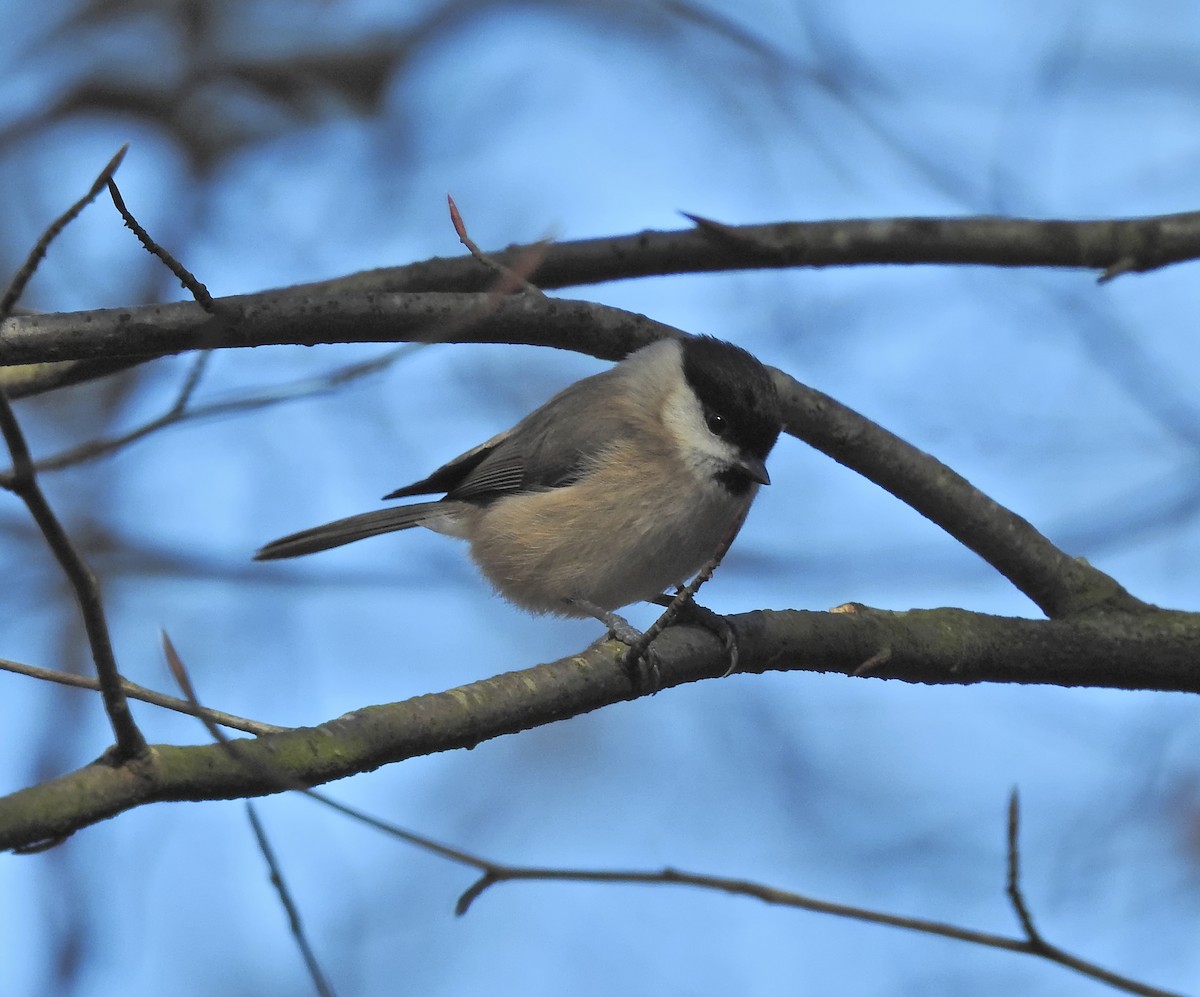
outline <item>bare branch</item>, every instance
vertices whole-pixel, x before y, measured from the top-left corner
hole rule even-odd
[[[1009,799],[1007,826],[1007,860],[1006,891],[1026,938],[1024,950],[1126,992],[1151,997],[1178,997],[1167,992],[1127,978],[1079,958],[1047,942],[1036,927],[1020,886],[1020,867],[1018,841],[1020,814],[1018,793],[1014,787]]]
[[[1058,550],[1026,521],[997,504],[941,463],[820,392],[779,373],[776,378],[790,432],[892,492],[992,564],[1053,619],[1103,605],[1137,612],[1144,607],[1108,576]],[[521,297],[498,300],[480,295],[391,295],[347,297],[328,296],[306,300],[282,297],[273,302],[241,303],[242,314],[236,328],[227,330],[225,345],[353,340],[422,339],[529,343],[567,347],[615,359],[661,336],[682,336],[680,331],[625,311],[589,303]],[[156,308],[143,326],[127,312],[113,318],[109,332],[97,320],[68,337],[76,344],[94,335],[95,349],[128,349],[140,330],[151,352],[213,345],[211,319],[196,325],[193,308],[185,305]],[[19,353],[29,340],[60,340],[70,316],[43,316],[41,328],[10,328],[0,344],[0,363],[8,350]]]
[[[441,843],[379,819],[311,790],[305,795],[353,819],[443,858],[479,870],[480,876],[458,899],[454,912],[463,916],[478,897],[495,884],[518,881],[661,885],[682,885],[759,899],[764,903],[893,927],[1007,951],[1041,957],[1120,990],[1145,997],[1178,997],[1180,996],[1115,973],[1046,944],[1031,928],[1032,922],[1023,917],[1027,937],[1023,939],[977,931],[938,921],[895,914],[828,901],[747,880],[685,872],[670,868],[654,871],[596,870],[517,866],[500,863]],[[1013,885],[1014,812],[1010,804],[1010,897]]]
[[[1083,269],[1099,272],[1143,272],[1200,258],[1200,211],[1112,220],[1084,221],[981,217],[944,218],[926,217],[852,219],[735,226],[698,218],[696,229],[651,231],[599,239],[560,242],[550,246],[541,265],[528,277],[543,289],[558,289],[647,276],[753,269],[908,264],[946,264]],[[479,291],[488,280],[471,256],[433,259],[405,266],[379,269],[301,286],[308,291]],[[517,246],[487,254],[501,266],[510,266],[529,247]]]
[[[124,761],[145,756],[147,745],[130,711],[112,646],[97,580],[80,555],[42,492],[24,435],[6,394],[0,388],[0,429],[12,457],[12,474],[6,486],[22,499],[71,585],[80,611],[98,675],[103,702],[115,737],[115,761]],[[88,193],[52,223],[31,251],[0,301],[0,320],[7,318],[52,241],[98,194],[122,160],[126,147],[122,147],[101,172]]]
[[[277,733],[288,728],[256,721],[213,709],[196,705],[189,702],[142,686],[122,677],[122,687],[127,697],[183,714],[206,719],[219,725],[256,735]],[[99,681],[92,677],[35,666],[0,658],[0,670],[58,684],[95,691],[100,691]]]
[[[146,361],[135,358],[115,358],[95,360],[50,362],[0,367],[0,385],[6,392],[11,401],[99,379],[138,366]]]
[[[0,849],[10,849],[56,837],[150,802],[248,797],[313,786],[416,756],[464,747],[634,698],[638,693],[621,663],[626,647],[610,640],[558,661],[398,703],[364,707],[315,728],[298,728],[224,745],[156,746],[136,775],[125,769],[96,764],[0,798]],[[757,612],[726,618],[738,635],[742,673],[772,670],[838,671],[850,675],[883,646],[892,653],[863,679],[894,678],[923,683],[964,684],[985,681],[1200,691],[1200,616],[1162,611],[1139,615],[1107,614],[1067,622],[995,617],[950,609],[896,613],[864,609],[855,613]],[[707,629],[679,625],[666,630],[654,644],[662,689],[724,674],[727,652]]]
[[[207,288],[171,254],[153,240],[128,209],[114,180],[110,176],[107,185],[112,201],[123,219],[125,224],[135,235],[146,250],[163,262],[180,281],[183,287],[188,290],[198,304],[207,312],[214,315],[217,309],[216,304]]]
[[[1140,271],[1200,258],[1200,211],[1179,214],[1103,221],[1061,221],[996,218],[897,218],[778,223],[754,226],[727,226],[706,220],[701,227],[679,231],[647,232],[601,239],[518,246],[486,254],[496,265],[521,272],[540,287],[554,289],[656,275],[748,269],[893,264],[959,263],[1002,266],[1080,268],[1102,271],[1117,265]],[[494,286],[494,274],[470,256],[439,258],[220,301],[232,306],[273,302],[284,296],[306,300],[325,295],[488,291]],[[156,319],[178,323],[177,304],[141,309],[111,310],[110,321],[121,315],[137,333]],[[22,359],[11,353],[0,354],[0,363],[23,363],[62,359],[48,342],[40,351]],[[157,355],[189,347],[147,343],[142,355]],[[40,325],[46,317],[33,316],[13,321],[10,330]],[[103,310],[78,315],[76,325],[107,320]],[[525,275],[520,266],[534,252],[541,254],[537,269]],[[104,349],[87,351],[88,356],[130,355]],[[212,345],[253,345],[257,343],[223,342]]]
[[[992,948],[1041,957],[1120,990],[1145,997],[1181,997],[1176,994],[1121,975],[1052,947],[1026,940],[971,930],[942,922],[887,913],[823,900],[751,881],[691,873],[669,868],[658,871],[613,871],[515,867],[488,863],[482,876],[461,895],[455,912],[463,915],[485,890],[498,883],[516,881],[557,881],[660,885],[684,885],[759,899],[767,903],[904,929]]]
[[[500,263],[482,251],[470,237],[457,206],[452,196],[448,194],[447,199],[452,224],[462,244],[466,247],[473,257],[497,275],[497,281],[491,293],[506,294],[518,289],[541,296],[545,293],[527,280],[527,274],[536,269],[550,243],[546,241],[536,244],[525,257],[517,260],[518,268],[514,269]]]
[[[270,881],[276,890],[288,919],[290,929],[304,960],[307,970],[320,997],[334,997],[334,992],[322,971],[303,927],[298,908],[283,876],[281,868],[252,803],[247,800],[245,804],[247,816],[253,830],[257,844],[270,872]]]
[[[22,267],[14,276],[5,293],[0,299],[0,320],[10,315],[51,244],[57,237],[98,195],[110,180],[112,175],[121,163],[128,149],[127,143],[121,147],[99,174],[86,194],[73,204],[48,227],[28,254]]]
[[[776,370],[775,379],[787,420],[787,431],[892,493],[993,566],[1052,619],[1064,618],[1102,607],[1127,612],[1144,612],[1151,608],[1130,595],[1114,580],[1082,560],[1063,553],[1026,520],[998,504],[946,465],[828,396]]]
[[[39,472],[54,471],[110,455],[159,431],[189,422],[242,412],[254,411],[330,392],[343,385],[386,369],[400,359],[421,348],[421,344],[402,344],[374,358],[334,368],[318,376],[301,378],[191,407],[189,403],[203,369],[212,354],[206,352],[198,354],[185,382],[176,398],[164,413],[126,432],[85,442],[57,454],[39,459],[34,465]],[[11,471],[0,471],[0,487],[7,487]]]
[[[484,255],[498,267],[507,268],[543,288],[556,289],[645,276],[749,269],[931,263],[986,264],[999,266],[1082,268],[1103,271],[1106,276],[1200,258],[1200,211],[1169,215],[1101,221],[1066,221],[993,218],[897,218],[778,223],[754,226],[731,226],[689,215],[698,225],[694,229],[640,233],[609,238],[512,247]],[[383,268],[253,296],[249,300],[283,294],[485,291],[493,280],[473,256],[429,260],[392,268]],[[20,376],[9,396],[19,397],[88,379],[144,361],[140,356],[116,355],[97,361],[45,363]]]
[[[1046,946],[1034,923],[1020,887],[1020,861],[1018,840],[1020,815],[1018,790],[1014,788],[1010,795],[1007,824],[1007,866],[1006,891],[1012,905],[1028,941],[1035,946]]]
[[[111,642],[97,580],[80,555],[38,485],[31,458],[17,420],[4,394],[0,390],[0,429],[7,443],[13,462],[11,490],[24,501],[71,585],[77,601],[97,669],[102,696],[116,741],[117,757],[122,760],[137,757],[146,751],[146,743],[130,712]]]
[[[777,372],[776,382],[784,408],[787,431],[886,488],[991,563],[1052,618],[1060,618],[1101,606],[1135,612],[1146,608],[1108,576],[1058,550],[1024,519],[1004,509],[943,464],[818,391]],[[614,360],[657,338],[683,336],[682,331],[620,309],[583,302],[522,296],[496,299],[486,295],[436,294],[383,294],[308,298],[236,299],[242,315],[235,328],[225,330],[221,345],[242,346],[297,342],[416,340],[525,343],[569,348]],[[76,355],[143,348],[148,354],[214,346],[210,316],[197,324],[194,305],[157,307],[141,321],[133,316],[141,308],[114,315],[99,313],[82,329],[71,316],[40,316],[38,326],[10,324],[0,342],[0,362],[33,360],[52,343],[70,340]]]

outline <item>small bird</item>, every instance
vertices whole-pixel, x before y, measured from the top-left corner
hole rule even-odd
[[[305,555],[380,534],[419,526],[467,541],[477,567],[503,597],[528,611],[572,617],[596,617],[627,644],[635,633],[614,611],[637,601],[650,601],[691,578],[733,538],[760,486],[770,484],[765,462],[782,429],[781,407],[769,371],[741,347],[710,337],[659,340],[634,352],[612,368],[572,384],[509,429],[447,463],[426,478],[386,495],[385,500],[444,493],[442,498],[367,512],[283,537],[257,551],[256,561]]]

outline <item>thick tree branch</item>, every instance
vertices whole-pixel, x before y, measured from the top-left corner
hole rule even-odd
[[[989,498],[949,467],[828,396],[777,371],[774,377],[788,417],[789,432],[892,493],[988,562],[1025,594],[1050,618],[1061,618],[1102,608],[1138,613],[1150,608],[1127,593],[1117,582],[1080,559],[1063,553],[1027,521]]]
[[[193,350],[294,344],[303,345],[376,342],[519,343],[568,349],[615,361],[654,339],[682,333],[636,314],[588,302],[520,295],[499,299],[490,294],[428,293],[279,293],[217,299],[218,319],[191,302],[83,312],[14,316],[0,326],[0,365],[117,357],[154,357]]]
[[[0,799],[0,849],[22,848],[57,837],[150,802],[248,797],[327,782],[416,756],[464,747],[597,709],[635,696],[621,661],[625,646],[609,641],[576,656],[399,703],[366,707],[315,728],[300,728],[224,744],[182,747],[161,745],[124,765],[103,759],[74,772]],[[1200,692],[1200,615],[1160,611],[1135,615],[1111,613],[1069,622],[1003,618],[950,609],[894,613],[855,607],[853,612],[757,612],[730,618],[737,631],[743,671],[796,670],[861,674],[932,684],[1033,683]],[[662,689],[721,675],[728,665],[725,650],[710,632],[689,626],[669,629],[654,645]]]
[[[1200,211],[1175,214],[1100,221],[1042,220],[992,217],[856,219],[729,226],[698,219],[696,229],[644,232],[616,237],[554,243],[529,279],[543,289],[555,289],[657,275],[755,269],[891,264],[978,264],[995,266],[1091,269],[1109,276],[1122,272],[1150,270],[1200,257]],[[305,285],[310,290],[345,291],[482,291],[494,277],[491,271],[470,256],[433,259],[405,266],[372,270],[344,278]],[[511,267],[532,249],[528,246],[513,246],[486,255],[497,264]]]
[[[290,296],[404,292],[482,292],[493,286],[495,265],[525,270],[530,259],[541,260],[529,278],[540,288],[557,289],[646,276],[751,269],[891,264],[984,264],[998,266],[1081,268],[1101,271],[1107,276],[1200,258],[1200,211],[1098,222],[996,218],[906,218],[789,222],[752,226],[728,226],[697,218],[697,228],[508,248],[488,255],[490,266],[471,255],[432,259],[224,301],[224,305]],[[61,364],[4,375],[13,398],[90,378],[173,349],[197,347],[173,347],[86,355],[105,358],[90,364]],[[182,319],[174,306],[156,306],[152,309],[112,309],[104,321],[132,323],[131,336],[161,308],[161,320],[175,325]],[[57,327],[70,333],[106,313],[88,311]],[[35,362],[19,360],[0,354],[0,364]],[[20,323],[0,332],[0,346],[12,329],[24,328]]]
[[[344,295],[282,295],[223,299],[216,318],[192,303],[87,313],[31,316],[11,320],[0,335],[0,363],[114,355],[123,351],[148,355],[203,348],[398,340],[527,343],[575,350],[614,360],[657,338],[685,333],[637,314],[594,303],[523,295],[499,299],[483,294],[356,294]],[[1059,551],[1029,523],[990,500],[949,468],[821,393],[779,373],[777,383],[783,398],[788,431],[892,492],[993,565],[1052,618],[1105,606],[1133,611],[1143,607],[1109,577]]]

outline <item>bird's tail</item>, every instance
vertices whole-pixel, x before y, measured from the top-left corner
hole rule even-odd
[[[419,526],[445,512],[447,507],[440,502],[434,501],[381,509],[349,517],[282,537],[263,546],[253,557],[258,561],[296,557],[333,548],[372,536]]]

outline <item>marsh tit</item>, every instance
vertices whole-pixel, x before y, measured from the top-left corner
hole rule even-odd
[[[379,534],[420,526],[467,541],[478,568],[504,598],[532,612],[600,619],[621,637],[616,609],[638,601],[649,601],[694,576],[733,537],[761,485],[770,484],[764,461],[779,436],[784,419],[769,371],[746,350],[714,338],[661,339],[635,352],[610,369],[570,385],[510,429],[459,456],[421,480],[390,493],[385,500],[444,493],[442,498],[367,512],[283,537],[257,551],[256,560],[294,557],[331,548]]]

